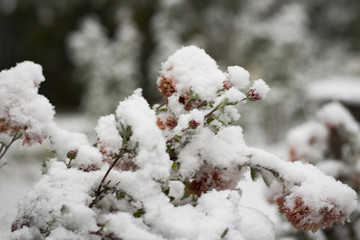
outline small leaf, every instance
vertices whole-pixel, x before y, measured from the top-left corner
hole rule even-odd
[[[274,175],[271,172],[267,171],[261,171],[260,173],[267,187],[271,187],[270,186],[274,179]]]
[[[171,167],[173,171],[178,171],[179,169],[179,167],[177,163],[175,162],[174,161]]]
[[[214,117],[210,117],[206,120],[207,124],[209,124],[216,119]]]
[[[180,142],[181,138],[181,136],[177,135],[175,135],[174,138],[175,142]]]
[[[133,215],[135,218],[139,218],[145,213],[143,209],[139,209],[138,211],[133,214]]]
[[[166,195],[168,195],[170,190],[170,188],[169,188],[164,191],[162,192]]]
[[[224,98],[219,104],[216,108],[223,113],[224,111],[225,106],[228,104],[228,98]]]
[[[156,110],[158,112],[167,112],[169,110],[167,108],[164,108]]]
[[[103,224],[101,226],[99,230],[97,231],[103,231],[104,229],[104,228],[109,221],[110,220],[107,221]]]
[[[124,199],[126,195],[125,192],[120,191],[116,191],[116,197],[118,200],[123,199]]]
[[[252,180],[255,181],[259,178],[260,175],[258,171],[252,168],[250,168],[250,172]]]
[[[130,126],[121,125],[121,129],[120,134],[123,140],[123,144],[128,142],[132,134],[132,130]]]
[[[183,200],[189,197],[191,194],[185,190],[184,193],[183,197],[180,199]]]
[[[190,92],[190,99],[193,100],[199,99],[199,95],[192,90],[192,88],[191,86],[189,90]]]

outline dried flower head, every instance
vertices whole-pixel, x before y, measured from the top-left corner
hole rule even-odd
[[[247,93],[247,96],[248,100],[253,101],[261,100],[264,99],[270,90],[269,86],[261,79],[257,79],[259,80],[255,80],[252,86]]]
[[[203,166],[201,170],[196,174],[195,179],[186,186],[186,190],[188,193],[197,195],[199,197],[203,193],[205,193],[214,189],[218,191],[228,189],[235,190],[239,181],[242,175],[237,171],[230,169],[225,169],[221,170],[219,169],[215,169],[209,166]]]
[[[255,89],[250,89],[247,94],[247,98],[252,101],[257,101],[262,99],[260,95],[257,93]]]
[[[157,117],[157,121],[156,123],[158,127],[162,130],[168,129],[170,130],[176,127],[177,123],[177,119],[174,116],[160,117],[161,116]]]
[[[292,196],[289,198],[290,194],[287,194],[277,198],[276,201],[279,207],[279,211],[284,214],[286,218],[295,228],[307,231],[312,230],[310,231],[315,232],[319,229],[323,229],[327,227],[331,227],[335,222],[344,224],[347,217],[345,213],[339,209],[336,205],[330,204],[319,209],[315,209],[311,206],[306,205],[303,200],[302,196]]]
[[[13,232],[23,228],[24,227],[31,227],[32,217],[28,216],[24,216],[20,218],[18,218],[12,223],[11,227],[11,231]]]
[[[78,152],[77,148],[76,150],[72,150],[67,153],[67,157],[70,159],[75,159],[78,153]]]
[[[138,168],[134,162],[132,160],[134,156],[128,153],[124,153],[121,157],[117,162],[114,167],[116,169],[124,171],[134,171]],[[110,151],[108,147],[102,141],[98,141],[97,143],[97,147],[102,155],[103,155],[103,159],[102,161],[107,163],[112,164],[115,159],[116,153],[112,151]]]
[[[227,80],[223,81],[223,88],[228,90],[229,89],[232,87],[231,82],[230,83],[229,79],[225,79]]]
[[[175,85],[175,83],[173,79],[165,77],[165,76],[163,73],[160,77],[160,79],[157,86],[160,92],[162,97],[164,97],[166,101],[172,94],[176,92]],[[170,68],[166,70],[171,72],[172,68]]]
[[[95,171],[99,170],[98,166],[95,164],[83,164],[79,166],[79,170],[81,170],[85,172],[88,172]]]

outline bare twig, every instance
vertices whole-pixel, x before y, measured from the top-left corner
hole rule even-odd
[[[1,154],[0,157],[0,161],[2,158],[8,150],[11,145],[18,139],[22,136],[22,134],[18,132],[16,132],[9,144],[4,148],[4,145],[2,145],[1,149],[0,154]],[[2,151],[3,151],[2,154],[1,151]]]
[[[211,117],[211,116],[214,112],[218,110],[219,105],[217,106],[204,116],[204,119],[206,119],[210,117]],[[242,102],[248,99],[247,97],[245,98],[244,98],[238,102]]]
[[[163,103],[156,108],[156,110],[158,110],[162,107],[166,105],[166,101],[165,103]]]
[[[95,199],[90,203],[89,208],[91,208],[96,204],[99,199],[100,196],[102,192],[101,188],[102,188],[105,181],[110,172],[113,168],[117,162],[118,162],[122,155],[123,154],[119,154],[115,160],[113,162],[105,174],[100,183],[100,184],[95,193]]]
[[[210,117],[217,109],[217,107],[215,107],[215,108],[204,116],[204,119],[206,119]]]
[[[0,150],[0,154],[2,152],[5,146],[5,144],[4,143],[0,143],[1,145]]]
[[[124,239],[114,236],[112,236],[108,234],[106,234],[100,231],[90,231],[89,234],[100,236],[102,239],[107,240],[122,240]]]

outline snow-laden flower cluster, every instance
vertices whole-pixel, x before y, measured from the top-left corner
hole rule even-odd
[[[308,231],[330,226],[335,222],[344,222],[356,207],[356,193],[349,187],[328,177],[311,165],[287,162],[259,149],[248,147],[244,141],[242,128],[234,124],[240,117],[236,106],[250,100],[259,100],[265,97],[270,88],[261,80],[257,80],[247,91],[250,73],[238,66],[229,67],[225,73],[220,70],[214,60],[202,50],[194,46],[179,49],[163,63],[157,85],[166,103],[151,108],[138,90],[119,104],[114,114],[100,118],[96,130],[98,138],[96,146],[91,146],[82,135],[61,130],[55,124],[50,132],[51,147],[59,156],[47,162],[46,173],[20,204],[17,217],[13,224],[10,239],[159,239],[274,239],[273,224],[259,211],[240,206],[241,191],[237,187],[245,172],[251,171],[253,177],[262,176],[267,182],[276,181],[283,185],[284,192],[277,197],[281,209],[295,227]],[[301,206],[301,214],[297,209]]]
[[[349,185],[359,193],[360,189],[360,129],[359,124],[347,109],[339,103],[334,102],[324,105],[317,113],[317,118],[292,129],[288,134],[288,142],[289,160],[296,162],[308,162],[314,164],[323,172]],[[308,212],[311,212],[311,206],[307,205],[300,197],[292,196],[292,200],[288,199],[288,195],[278,199],[280,207],[290,222],[296,225],[305,220]],[[324,216],[319,218],[319,224],[309,229],[314,230],[331,225],[331,222],[341,222],[346,218],[343,209],[336,203],[328,201],[328,204],[316,210]],[[352,224],[343,228],[338,227],[332,234],[337,237],[341,236],[345,233],[352,232],[356,239],[360,237],[360,231],[357,230],[360,223],[360,215],[358,209],[352,216],[351,220]],[[290,200],[296,207],[289,209],[283,204],[283,200]],[[330,188],[335,194],[342,195],[336,189]]]
[[[0,71],[0,142],[1,146],[8,145],[12,139],[22,138],[24,144],[31,145],[34,143],[41,143],[44,139],[48,137],[48,126],[53,120],[54,112],[53,107],[45,97],[38,94],[39,84],[45,80],[42,74],[42,67],[32,62],[27,61],[19,64],[15,67],[8,70]]]
[[[360,129],[359,125],[349,111],[339,103],[334,102],[326,105],[319,110],[317,114],[317,119],[305,123],[295,128],[290,131],[287,138],[289,153],[289,157],[291,161],[298,161],[309,162],[314,164],[319,163],[325,159],[333,159],[344,160],[345,162],[354,164],[360,158]]]

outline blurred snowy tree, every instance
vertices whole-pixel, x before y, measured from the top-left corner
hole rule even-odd
[[[86,18],[78,31],[72,33],[69,38],[69,53],[74,63],[78,78],[85,84],[85,92],[83,93],[82,104],[85,111],[95,116],[99,116],[113,111],[116,107],[118,102],[127,96],[139,85],[138,66],[141,38],[136,27],[132,21],[131,16],[127,9],[122,9],[119,13],[119,21],[118,28],[111,39],[108,38],[105,30],[99,21],[93,18]]]

